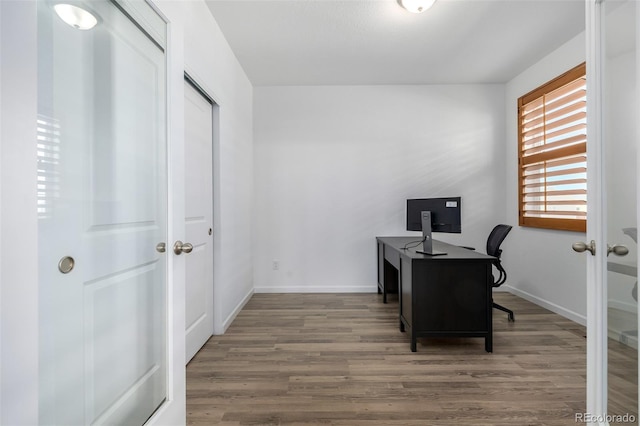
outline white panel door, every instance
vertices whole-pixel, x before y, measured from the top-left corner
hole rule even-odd
[[[167,398],[167,254],[156,249],[157,243],[167,243],[167,145],[166,62],[161,40],[151,38],[150,34],[164,34],[165,23],[152,11],[147,16],[161,24],[145,32],[120,6],[108,1],[74,2],[97,16],[98,22],[94,28],[82,31],[62,21],[48,1],[38,5],[39,58],[38,87],[38,185],[40,308],[40,423],[64,425],[117,424],[142,425]]]
[[[185,315],[186,333],[186,362],[188,362],[206,342],[213,333],[213,268],[212,231],[213,179],[212,175],[213,131],[213,105],[185,79],[185,177],[186,211],[185,224],[187,239],[193,246],[193,250],[186,259],[186,281],[185,285],[186,299]]]

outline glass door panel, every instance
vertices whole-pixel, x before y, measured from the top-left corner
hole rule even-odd
[[[604,60],[603,103],[604,133],[603,150],[605,158],[606,206],[607,221],[606,228],[607,240],[610,246],[626,246],[630,252],[625,256],[618,256],[613,252],[607,257],[608,331],[608,359],[607,374],[608,416],[632,416],[638,420],[638,318],[637,285],[637,204],[638,90],[638,48],[637,44],[638,2],[633,0],[607,0],[604,4],[605,11],[604,40],[605,53]],[[625,250],[618,248],[620,255]]]

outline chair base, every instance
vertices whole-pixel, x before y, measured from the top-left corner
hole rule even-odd
[[[493,307],[507,313],[508,315],[508,321],[513,322],[515,321],[514,315],[513,311],[509,309],[494,302],[493,305]]]

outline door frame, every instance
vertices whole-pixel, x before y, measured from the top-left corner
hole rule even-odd
[[[7,0],[0,2],[0,130],[0,379],[0,424],[29,425],[38,424],[39,388],[39,334],[38,319],[39,301],[38,278],[36,165],[37,69],[37,14],[35,1]],[[167,22],[167,66],[168,196],[169,214],[168,245],[184,236],[184,222],[178,219],[184,217],[183,67],[184,60],[182,12],[168,0],[146,0]],[[186,416],[186,387],[184,361],[184,256],[172,256],[168,259],[167,352],[167,399],[146,424],[161,425],[184,424]]]
[[[607,408],[607,295],[606,288],[603,284],[606,279],[606,257],[601,256],[604,251],[600,248],[606,245],[606,210],[604,206],[605,199],[603,178],[604,162],[602,144],[604,139],[603,118],[603,94],[604,78],[603,74],[604,46],[602,22],[604,15],[602,11],[604,0],[586,0],[586,44],[587,108],[587,168],[590,172],[587,190],[588,210],[586,240],[596,242],[596,255],[587,255],[587,298],[587,367],[586,412],[598,419],[605,419]]]
[[[222,231],[221,220],[222,215],[220,197],[221,194],[220,177],[221,166],[220,161],[220,134],[221,128],[220,123],[221,105],[217,100],[218,98],[214,90],[206,83],[206,79],[199,75],[197,71],[185,62],[183,71],[184,79],[196,86],[197,90],[212,103],[212,124],[213,128],[212,141],[212,169],[213,189],[212,199],[213,207],[212,211],[213,219],[213,239],[212,243],[213,259],[213,335],[219,335],[224,334],[225,330],[224,324],[221,288],[221,255],[222,251],[221,240],[221,235]]]
[[[164,19],[167,25],[167,47],[166,51],[167,75],[167,88],[168,184],[168,223],[167,246],[173,246],[173,241],[184,240],[185,233],[184,218],[185,213],[184,190],[184,116],[183,109],[184,95],[182,65],[184,61],[184,41],[182,16],[175,7],[167,7],[171,0],[163,1],[144,0]],[[172,425],[184,423],[186,418],[186,371],[184,367],[185,361],[185,315],[184,311],[185,297],[185,257],[175,255],[167,250],[168,256],[167,294],[168,298],[167,316],[167,400],[145,424],[150,425]]]

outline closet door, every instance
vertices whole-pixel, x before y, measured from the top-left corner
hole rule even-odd
[[[185,225],[187,240],[193,244],[193,250],[186,259],[186,275],[185,292],[186,304],[185,313],[186,363],[191,359],[213,334],[213,203],[213,177],[212,173],[213,151],[213,105],[210,99],[196,87],[190,79],[185,79],[185,184],[186,210]]]

